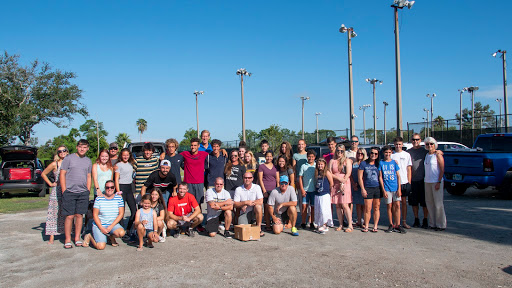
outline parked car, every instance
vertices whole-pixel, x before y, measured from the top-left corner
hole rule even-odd
[[[473,145],[473,149],[461,150],[445,150],[444,156],[445,164],[445,171],[444,175],[445,187],[450,194],[458,195],[462,195],[471,184],[482,189],[491,186],[496,187],[504,196],[508,198],[512,197],[512,133],[503,133],[501,134],[483,134],[478,136]]]
[[[148,143],[152,143],[155,149],[155,151],[152,156],[159,157],[163,151],[164,153],[166,148],[165,143],[161,142],[136,142],[134,143],[129,143],[127,146],[128,150],[129,149],[133,156],[135,158],[143,155],[142,147],[143,149],[144,144]]]
[[[311,145],[306,147],[306,151],[310,150],[310,149],[314,150],[316,154],[316,158],[314,159],[317,159],[323,155],[329,153],[329,149],[327,146]]]
[[[8,146],[0,147],[0,157],[2,158],[0,178],[0,194],[8,193],[33,192],[38,193],[38,197],[44,197],[47,191],[47,186],[41,176],[42,172],[44,168],[41,161],[37,157],[37,153],[38,149],[35,147],[17,145],[13,146]]]
[[[445,151],[450,151],[465,150],[469,150],[470,148],[462,144],[455,142],[450,142],[438,141],[438,150]],[[405,150],[412,148],[412,143],[404,143],[403,145]],[[424,147],[424,142],[421,142],[419,146]]]

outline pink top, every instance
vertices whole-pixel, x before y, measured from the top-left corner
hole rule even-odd
[[[198,153],[194,155],[191,154],[190,151],[185,151],[179,154],[182,155],[184,159],[184,182],[192,184],[199,184],[204,183],[204,164],[207,157],[208,153],[204,151],[198,151]]]
[[[341,185],[340,181],[333,179],[334,188],[331,192],[331,204],[339,204],[352,203],[352,195],[350,178],[349,176],[347,180],[344,184],[343,192],[336,193],[340,191]],[[330,169],[333,174],[339,177],[344,177],[346,173],[346,161],[343,166],[344,167],[339,167],[337,160],[333,159],[329,164]]]

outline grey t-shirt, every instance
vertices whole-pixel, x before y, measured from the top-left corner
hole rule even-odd
[[[268,205],[273,205],[275,210],[276,209],[278,205],[284,203],[292,201],[297,201],[297,197],[295,192],[292,186],[289,185],[284,193],[281,193],[280,188],[281,187],[278,187],[271,191],[271,193],[268,199]],[[282,208],[278,211],[274,211],[274,214],[279,215],[285,212],[288,208],[289,207],[280,207]]]
[[[216,192],[214,188],[211,188],[206,191],[206,201],[207,203],[212,201],[215,202],[223,202],[227,200],[231,199],[230,193],[226,190],[224,189],[219,193]],[[219,217],[223,211],[221,210],[216,210],[211,208],[209,204],[207,204],[207,221],[213,218]]]
[[[427,150],[421,147],[417,149],[413,148],[406,150],[411,156],[412,160],[412,176],[411,181],[420,181],[424,180],[425,173],[424,166],[424,159],[428,152]]]
[[[62,162],[61,169],[66,171],[65,177],[66,183],[66,191],[73,193],[81,193],[85,192],[89,193],[87,186],[88,173],[89,175],[92,170],[92,164],[90,158],[86,157],[87,156],[82,157],[78,156],[75,152],[65,157]]]
[[[123,163],[125,162],[119,162],[115,165],[119,168],[115,172],[120,174],[119,179],[119,184],[131,184],[133,181],[133,166],[129,162]]]

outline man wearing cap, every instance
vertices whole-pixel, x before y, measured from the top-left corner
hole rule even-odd
[[[115,165],[118,161],[118,145],[116,142],[112,142],[111,144],[110,142],[108,153],[109,151],[109,156],[113,167],[115,167]]]
[[[177,185],[175,176],[170,172],[171,168],[171,163],[167,160],[162,160],[160,163],[160,168],[157,170],[152,172],[148,177],[141,188],[141,197],[145,194],[148,189],[153,187],[158,188],[162,191],[162,195],[164,198],[164,203],[168,204],[168,200],[170,196],[176,196],[176,185]]]
[[[293,236],[299,236],[296,226],[295,225],[297,218],[297,197],[293,187],[289,185],[289,180],[288,176],[284,175],[280,177],[280,186],[271,191],[268,201],[268,206],[269,212],[273,220],[273,230],[274,234],[280,234],[284,228],[290,228]],[[287,223],[285,227],[283,223]]]

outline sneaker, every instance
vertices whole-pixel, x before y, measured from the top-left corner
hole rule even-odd
[[[186,231],[186,235],[188,235],[190,237],[195,237],[196,232],[193,228],[189,228],[187,232]]]
[[[404,234],[407,233],[405,229],[401,226],[397,226],[399,227],[395,229],[395,233],[396,232]]]
[[[388,227],[389,228],[384,231],[387,233],[395,232],[394,231],[394,229],[393,225],[389,225]]]
[[[175,229],[177,230],[172,230],[171,235],[172,233],[174,238],[179,238],[180,234],[180,233],[179,229]]]
[[[429,225],[428,227],[428,221],[425,217],[423,220],[423,222],[421,228],[426,229],[428,229]]]
[[[419,218],[415,218],[415,219],[414,223],[412,227],[419,228],[420,226],[420,222]]]
[[[225,230],[224,235],[225,238],[227,238],[231,239],[232,237],[231,233],[227,230]]]
[[[315,226],[314,223],[310,223],[310,228],[311,230],[315,230]]]
[[[159,243],[164,243],[166,240],[164,237],[160,236],[159,237]]]
[[[302,229],[306,229],[307,225],[304,223],[302,223],[301,226]]]
[[[299,236],[299,235],[298,231],[296,227],[292,227],[291,230],[293,236]]]

